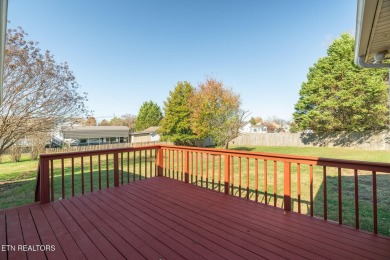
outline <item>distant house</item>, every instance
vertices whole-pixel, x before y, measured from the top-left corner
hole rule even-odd
[[[64,139],[71,143],[71,145],[81,145],[79,146],[88,145],[106,144],[121,143],[125,143],[129,142],[129,128],[125,126],[69,126],[67,127],[62,127],[61,131]]]
[[[159,127],[157,126],[152,126],[154,127],[150,127],[142,131],[132,133],[131,136],[131,142],[133,143],[148,142],[152,142],[156,141],[156,142],[160,141],[160,136],[157,132],[157,131]]]
[[[250,132],[253,133],[267,133],[267,126],[262,125],[262,124],[259,123],[255,125],[251,125],[250,128]]]
[[[240,133],[249,133],[250,131],[250,127],[253,125],[248,121],[244,121],[246,122],[243,122],[239,130]]]
[[[240,133],[267,133],[267,126],[263,125],[260,123],[253,125],[249,122],[243,122],[243,123],[239,130]]]

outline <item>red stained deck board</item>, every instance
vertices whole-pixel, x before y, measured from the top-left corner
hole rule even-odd
[[[287,225],[278,225],[281,226],[279,239],[274,239],[274,245],[278,245],[278,240],[281,247],[287,249],[293,249],[295,253],[311,258],[310,254],[303,254],[303,250],[311,248],[311,254],[322,254],[323,256],[346,257],[356,257],[357,253],[368,258],[371,254],[357,247],[351,249],[338,243],[330,239],[328,240],[323,238],[317,234],[312,234],[312,236],[305,239],[304,235],[311,235],[311,230],[302,230],[306,233],[302,234],[300,230],[295,230],[297,236],[288,238],[289,233],[295,228]],[[235,207],[234,204],[228,204],[228,209],[223,212],[216,212],[215,207],[217,204],[210,207],[208,216],[216,221],[228,225],[229,219],[230,216],[230,225],[238,230],[241,226],[243,232],[248,228],[256,232],[256,228],[252,226],[246,228],[248,222],[252,221],[256,224],[263,224],[256,220],[261,216],[254,214],[250,217],[238,222],[239,218],[244,218],[251,214],[250,212],[243,214],[242,212],[235,214],[233,211]],[[172,203],[180,204],[184,207],[186,207],[191,210],[192,207],[197,207],[196,200],[208,199],[201,196],[200,194],[191,200],[184,190],[179,192],[180,188],[176,187],[175,194],[180,196],[172,196],[170,191],[164,190],[162,186],[155,186],[151,185],[151,190],[147,192],[158,192]],[[274,219],[281,216],[274,216],[271,218],[261,218],[263,222],[269,222],[260,229],[260,231],[255,234],[265,237],[268,241],[272,241],[272,236],[278,231],[275,227]],[[287,248],[285,243],[289,241],[285,239],[289,239],[292,243]],[[329,246],[332,246],[332,253],[327,250]],[[205,215],[205,211],[199,211],[200,214]],[[298,252],[291,247],[295,245]],[[300,248],[299,244],[303,237],[303,240]],[[320,240],[316,243],[311,242],[316,240]],[[219,216],[219,221],[214,218]],[[332,244],[330,245],[326,245],[327,242]],[[158,193],[153,195],[158,197]],[[267,227],[270,232],[267,233]],[[348,250],[353,250],[352,252],[348,252]],[[325,243],[325,248],[322,244]],[[168,204],[167,207],[171,207]]]
[[[346,258],[361,259],[390,259],[390,239],[363,232],[292,212],[283,215],[283,210],[244,199],[235,197],[163,177],[158,177],[139,181],[126,185],[41,205],[33,204],[0,212],[0,244],[31,245],[37,244],[55,245],[56,251],[38,252],[0,252],[0,259],[74,259],[158,259],[208,259],[273,258],[288,258],[292,259],[305,258],[317,259],[324,258],[342,259]]]
[[[121,216],[120,217],[126,221],[130,221],[141,230],[145,230],[142,232],[144,241],[148,243],[154,240],[159,240],[161,245],[158,246],[165,249],[164,253],[162,250],[161,253],[166,259],[170,255],[172,256],[178,254],[182,257],[196,258],[200,258],[200,256],[191,250],[185,247],[177,241],[167,236],[164,240],[160,239],[170,228],[168,226],[162,225],[156,227],[156,224],[150,216],[139,211],[133,214],[134,210],[133,208],[127,208],[122,206],[122,203],[117,203],[109,193],[105,191],[100,192],[102,193],[97,193],[96,196],[108,205],[112,206]],[[172,251],[173,248],[176,249],[176,253]],[[159,252],[159,250],[155,250]]]
[[[56,236],[57,240],[59,243],[64,253],[68,259],[86,259],[86,258],[76,243],[71,235],[53,209],[49,203],[42,205],[40,210],[37,210],[37,217],[41,210],[51,227]]]
[[[98,248],[88,236],[81,228],[78,223],[67,211],[61,204],[59,201],[50,204],[56,212],[58,216],[64,224],[71,235],[87,259],[94,259],[96,260],[101,259],[105,259],[105,258]]]
[[[115,232],[105,223],[103,221],[100,217],[83,204],[77,199],[76,198],[68,200],[83,213],[83,217],[89,220],[112,244],[125,258],[130,259],[141,259],[143,258],[134,248]]]
[[[64,253],[60,245],[57,240],[55,235],[41,209],[39,208],[32,208],[31,210],[30,208],[31,216],[33,217],[35,225],[36,228],[42,244],[45,245],[53,245],[55,250],[51,251],[52,250],[48,251],[45,252],[48,259],[59,260],[65,260],[66,258]]]
[[[286,250],[284,244],[274,245],[269,243],[266,239],[260,240],[249,236],[246,232],[241,232],[221,222],[213,221],[187,209],[183,206],[179,206],[174,203],[170,203],[167,201],[168,197],[166,196],[159,198],[159,194],[152,190],[146,191],[142,189],[135,191],[132,190],[137,188],[129,189],[123,188],[136,197],[139,192],[141,196],[150,201],[154,198],[155,206],[161,205],[162,209],[172,209],[171,213],[180,212],[176,215],[182,219],[191,223],[202,227],[216,235],[219,235],[234,244],[242,248],[257,254],[259,256],[271,257],[273,259],[284,256],[292,258],[293,257],[299,257],[298,252],[292,253]],[[187,199],[186,195],[182,195],[181,199]],[[312,254],[304,256],[307,257],[312,257]],[[278,255],[272,252],[278,252]],[[147,192],[151,195],[145,193]]]
[[[7,252],[6,250],[2,250],[2,246],[7,244],[6,235],[6,214],[4,213],[0,213],[0,259],[6,259],[7,257]]]
[[[256,230],[247,227],[245,222],[240,222],[235,219],[230,218],[230,221],[227,221],[229,216],[227,215],[218,216],[212,213],[208,213],[206,209],[202,210],[204,211],[199,211],[197,215],[201,215],[208,218],[209,220],[201,218],[200,221],[202,223],[208,222],[212,225],[223,223],[226,227],[226,229],[233,229],[241,231],[239,236],[258,245],[267,245],[272,247],[276,250],[281,252],[283,256],[288,256],[292,257],[290,253],[291,252],[297,256],[312,258],[315,257],[320,259],[320,255],[315,254],[316,250],[306,251],[304,246],[308,245],[303,243],[302,247],[296,246],[297,241],[289,241],[292,243],[286,243],[288,242],[283,236],[277,237],[280,239],[273,238],[273,232],[264,232],[264,229],[258,229],[259,233],[255,232]],[[165,200],[171,201],[178,203],[179,200],[185,200],[187,204],[181,205],[184,207],[188,207],[188,210],[192,210],[193,207],[196,212],[196,205],[192,201],[188,200],[188,197],[181,193],[180,199],[176,197],[168,197],[171,195],[167,192],[164,196]],[[174,207],[171,205],[167,204],[166,207]],[[211,219],[214,223],[210,222]],[[159,195],[153,195],[154,197]],[[269,243],[271,241],[273,245]],[[328,253],[325,250],[324,253]]]
[[[291,212],[284,217],[275,219],[276,222],[294,224],[301,228],[308,228],[313,230],[316,234],[320,233],[324,236],[329,234],[336,235],[343,241],[347,243],[353,243],[357,242],[359,246],[367,246],[367,244],[374,247],[374,249],[381,248],[388,251],[390,244],[390,238],[378,236],[344,226],[340,226],[334,223]],[[211,190],[203,189],[205,191],[198,194],[195,192],[200,188],[193,185],[183,186],[183,183],[176,181],[167,180],[163,178],[159,178],[152,181],[163,182],[169,182],[170,185],[181,190],[185,190],[191,196],[198,198],[206,198],[220,203],[221,198],[236,206],[231,209],[240,212],[246,212],[253,215],[258,213],[263,215],[267,219],[272,219],[275,215],[280,215],[284,211],[278,208],[268,207],[263,204],[250,201],[236,197],[227,196]],[[188,189],[194,191],[189,193]],[[217,203],[215,206],[219,206]],[[229,201],[233,200],[232,203]]]
[[[17,211],[10,212],[12,213],[6,215],[7,235],[7,245],[12,245],[16,247],[15,250],[9,250],[8,253],[8,257],[11,259],[27,259],[27,255],[25,251],[19,250],[18,251],[18,246],[24,245],[24,241],[22,231],[20,224],[19,216]]]
[[[82,230],[90,239],[99,250],[106,258],[118,259],[125,259],[117,250],[113,245],[111,241],[105,238],[98,230],[95,226],[90,223],[89,219],[82,214],[69,200],[60,200],[62,205],[68,212],[73,218],[75,220],[77,219],[78,224]]]
[[[108,226],[128,243],[138,251],[142,255],[149,259],[158,258],[160,255],[152,248],[144,242],[133,233],[129,231],[127,226],[124,225],[116,219],[114,218],[101,208],[96,205],[95,203],[85,196],[76,198],[78,200],[84,205],[84,207],[89,209],[101,217]]]
[[[182,208],[169,208],[169,209],[165,207],[166,211],[161,214],[170,213],[176,215],[175,219],[179,225],[188,227],[192,227],[193,230],[203,234],[203,236],[208,238],[218,243],[223,246],[227,249],[232,251],[247,258],[258,258],[261,256],[256,254],[247,248],[251,248],[253,250],[264,255],[271,255],[274,259],[278,258],[278,255],[271,252],[264,251],[261,247],[254,247],[250,244],[246,244],[247,249],[239,246],[248,241],[244,241],[239,238],[230,236],[230,234],[221,229],[217,229],[213,226],[201,223],[191,216],[181,213]],[[148,207],[152,208],[155,203],[160,203],[161,201],[154,202],[158,199],[156,198],[152,198],[148,200],[149,203]]]
[[[40,239],[35,226],[30,210],[26,208],[22,208],[24,209],[19,210],[19,217],[23,235],[24,237],[24,245],[29,245],[33,247],[35,247],[40,244]],[[27,251],[27,257],[30,259],[46,259],[46,257],[44,251],[39,250],[35,249]]]
[[[227,253],[229,252],[224,248],[215,248],[213,241],[207,240],[200,242],[199,239],[195,240],[197,233],[192,231],[183,229],[179,231],[175,230],[178,225],[177,223],[167,218],[165,212],[161,213],[156,212],[149,210],[150,204],[145,202],[146,206],[142,204],[137,200],[131,201],[133,200],[126,199],[125,201],[121,201],[121,203],[129,205],[132,211],[137,212],[144,212],[141,214],[147,214],[153,218],[155,218],[149,222],[157,228],[158,228],[159,222],[172,228],[166,232],[165,231],[164,238],[167,233],[170,239],[174,238],[185,246],[193,250],[204,257],[208,258],[217,259],[222,257],[231,258],[235,258],[240,257],[237,255]],[[115,200],[119,201],[122,199],[113,197]],[[216,254],[217,253],[221,253],[223,250],[221,256]],[[159,238],[164,241],[167,239]],[[144,211],[141,210],[144,209]]]
[[[357,242],[351,237],[347,238],[339,237],[339,233],[346,229],[338,226],[340,232],[334,232],[333,229],[329,230],[316,230],[315,226],[307,226],[308,219],[315,222],[325,222],[323,224],[330,226],[334,226],[333,224],[303,216],[304,219],[295,220],[298,222],[292,222],[296,225],[291,225],[292,223],[287,220],[281,221],[285,218],[289,217],[289,215],[298,215],[295,213],[290,213],[286,215],[282,215],[283,211],[279,209],[273,209],[267,206],[262,205],[254,212],[253,203],[242,199],[234,198],[237,202],[233,203],[230,202],[230,197],[226,198],[225,195],[221,194],[210,196],[210,192],[215,195],[217,192],[209,191],[199,193],[187,192],[188,188],[175,180],[175,183],[169,182],[171,186],[178,194],[177,198],[182,198],[183,194],[181,193],[187,193],[189,194],[198,200],[209,199],[216,199],[213,197],[221,197],[228,200],[229,204],[221,203],[220,198],[215,200],[216,204],[210,207],[210,213],[216,215],[220,208],[224,208],[223,215],[227,214],[228,215],[235,211],[236,217],[242,218],[253,222],[258,225],[263,223],[255,221],[259,218],[263,221],[261,222],[266,222],[267,226],[274,229],[278,226],[284,231],[292,229],[296,231],[291,233],[296,235],[296,239],[300,239],[303,236],[307,236],[313,241],[319,240],[321,243],[317,244],[320,246],[324,244],[329,248],[330,247],[335,251],[343,252],[342,255],[347,256],[353,254],[357,254],[370,257],[371,253],[389,257],[390,251],[387,247],[383,247],[383,244],[379,243],[375,243],[375,245],[366,245],[373,241],[363,240],[366,242]],[[359,231],[355,231],[355,236],[358,235],[363,234],[363,238],[366,234]],[[192,189],[199,189],[191,185]],[[381,240],[384,238],[374,237],[377,239]],[[265,211],[269,213],[268,215],[264,215]],[[302,228],[296,230],[295,226]],[[154,187],[156,191],[160,188]],[[159,187],[164,187],[160,183]],[[318,236],[319,232],[323,235]],[[243,203],[240,206],[239,202]],[[345,253],[343,249],[346,249]],[[243,206],[248,206],[247,208]]]

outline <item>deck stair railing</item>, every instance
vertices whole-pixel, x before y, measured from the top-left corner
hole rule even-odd
[[[376,234],[378,233],[378,211],[384,205],[378,205],[378,196],[387,196],[389,188],[381,179],[390,177],[390,164],[313,157],[231,150],[163,145],[151,145],[153,146],[136,147],[54,154],[43,154],[40,159],[39,176],[36,193],[36,200],[45,203],[68,197],[158,176],[170,178],[216,191],[281,208],[286,212],[291,211],[335,221],[341,224],[353,225],[357,229],[369,230]],[[369,225],[362,228],[360,218],[370,214],[372,220]]]

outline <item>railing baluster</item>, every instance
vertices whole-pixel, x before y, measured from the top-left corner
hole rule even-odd
[[[323,182],[324,188],[323,192],[324,200],[324,220],[327,220],[327,179],[326,166],[323,166]]]
[[[373,171],[372,174],[373,192],[373,220],[374,230],[374,234],[376,234],[378,233],[377,220],[377,184],[376,175],[376,171]]]
[[[62,199],[66,198],[65,197],[65,181],[64,166],[64,160],[62,157],[61,162],[61,172],[62,188]]]
[[[185,151],[184,166],[184,168],[182,168],[182,173],[184,169],[184,176],[185,174],[184,178],[185,183],[189,183],[189,151]],[[183,157],[183,152],[182,154],[182,159]],[[183,166],[183,163],[182,164]]]
[[[139,180],[141,180],[142,176],[142,152],[140,149],[139,154]]]
[[[51,183],[50,188],[50,201],[54,201],[54,171],[53,160],[50,160],[50,172],[51,176],[50,183]]]
[[[289,162],[284,162],[284,210],[287,211],[291,211],[291,163]]]
[[[152,149],[150,149],[149,152],[149,169],[150,175],[149,173],[150,177],[151,179],[152,177],[152,168],[153,170],[152,165]]]
[[[313,216],[314,212],[314,207],[313,209],[314,204],[313,199],[313,165],[310,164],[310,215]]]
[[[212,188],[214,191],[215,179],[215,155],[212,155]]]
[[[246,188],[247,190],[246,199],[249,199],[249,190],[250,192],[249,187],[249,158],[247,158],[246,173],[247,173]]]
[[[206,153],[206,187],[208,188],[209,170],[209,155],[210,154]]]
[[[341,169],[342,168],[338,167],[338,216],[339,224],[342,224],[342,194],[341,177]]]
[[[123,186],[124,182],[124,159],[123,152],[121,152],[121,183]]]
[[[222,162],[222,157],[223,156],[219,155],[219,165],[218,180],[218,191],[221,192],[221,178]]]
[[[277,203],[277,163],[274,159],[273,165],[273,169],[274,173],[273,177],[274,181],[274,190],[273,188],[274,194],[274,207],[276,207]]]
[[[82,181],[81,185],[82,187],[81,186],[82,190],[82,194],[84,194],[84,159],[82,155],[81,158],[81,181]]]
[[[176,150],[176,177],[177,175],[176,179],[179,180],[179,162],[180,164],[179,156],[179,152],[180,151]]]
[[[130,183],[130,152],[127,152],[127,183]]]
[[[171,178],[171,156],[170,158],[171,150],[170,149],[166,150],[168,151],[168,170],[169,178]]]
[[[136,180],[136,151],[133,151],[133,182],[137,181]]]
[[[106,154],[106,185],[108,189],[109,187],[109,163],[108,154]]]
[[[242,164],[241,166],[242,161],[241,157],[238,157],[238,174],[239,182],[238,184],[239,188],[238,186],[239,190],[239,197],[241,197],[242,187]],[[234,177],[234,174],[233,175]]]
[[[230,181],[231,179],[231,194],[234,195],[234,182],[235,184],[234,180],[235,176],[234,172],[235,174],[234,166],[235,168],[234,162],[235,164],[235,158],[236,157],[232,156],[231,157],[230,163],[231,167],[230,173],[231,177]]]
[[[92,174],[93,170],[92,161],[92,156],[90,156],[90,190],[92,193],[93,189],[93,172]]]
[[[196,175],[195,176],[196,185],[198,186],[198,152],[195,152],[196,159],[195,170]]]
[[[230,171],[230,156],[226,154],[224,156],[225,163],[224,172],[224,189],[225,194],[229,194],[229,189]]]
[[[191,152],[191,184],[193,184],[193,179],[194,167],[194,163],[193,156],[194,152]]]
[[[264,160],[264,190],[265,202],[266,206],[268,203],[267,194],[268,196],[267,191],[267,185],[268,187],[267,178],[268,180],[267,176],[268,178],[267,174],[268,176],[267,168],[268,164],[267,166],[268,163],[267,160]]]
[[[119,154],[118,152],[114,152],[113,157],[114,155],[114,186],[117,187],[119,186],[119,160],[118,156],[119,158]]]
[[[99,178],[99,190],[101,190],[101,156],[99,153],[98,158],[98,164]]]
[[[358,183],[358,170],[356,169],[354,169],[354,174],[355,198],[355,228],[358,229],[359,229],[359,200]]]
[[[257,178],[259,178],[258,173],[258,160],[256,157],[255,162],[255,194],[256,192],[255,197],[255,201],[258,202],[258,183],[259,179]]]
[[[300,163],[297,163],[297,189],[298,195],[297,193],[298,197],[298,213],[301,213],[301,178],[300,167]]]
[[[203,187],[203,166],[204,168],[203,161],[203,155],[204,155],[201,151],[200,156],[200,164],[201,178],[201,187]]]
[[[71,174],[72,190],[72,196],[73,198],[75,194],[74,191],[74,157],[72,157],[71,160]]]
[[[147,178],[147,150],[145,150],[144,164],[145,178],[146,180]]]

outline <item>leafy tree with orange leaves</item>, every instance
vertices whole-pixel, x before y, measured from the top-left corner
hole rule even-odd
[[[247,113],[240,108],[241,103],[239,95],[234,93],[231,89],[225,87],[222,81],[219,81],[213,78],[207,78],[204,83],[200,83],[190,100],[190,105],[192,112],[190,118],[193,132],[197,134],[200,138],[212,137],[216,144],[223,146],[228,149],[229,142],[238,136],[240,127]]]

